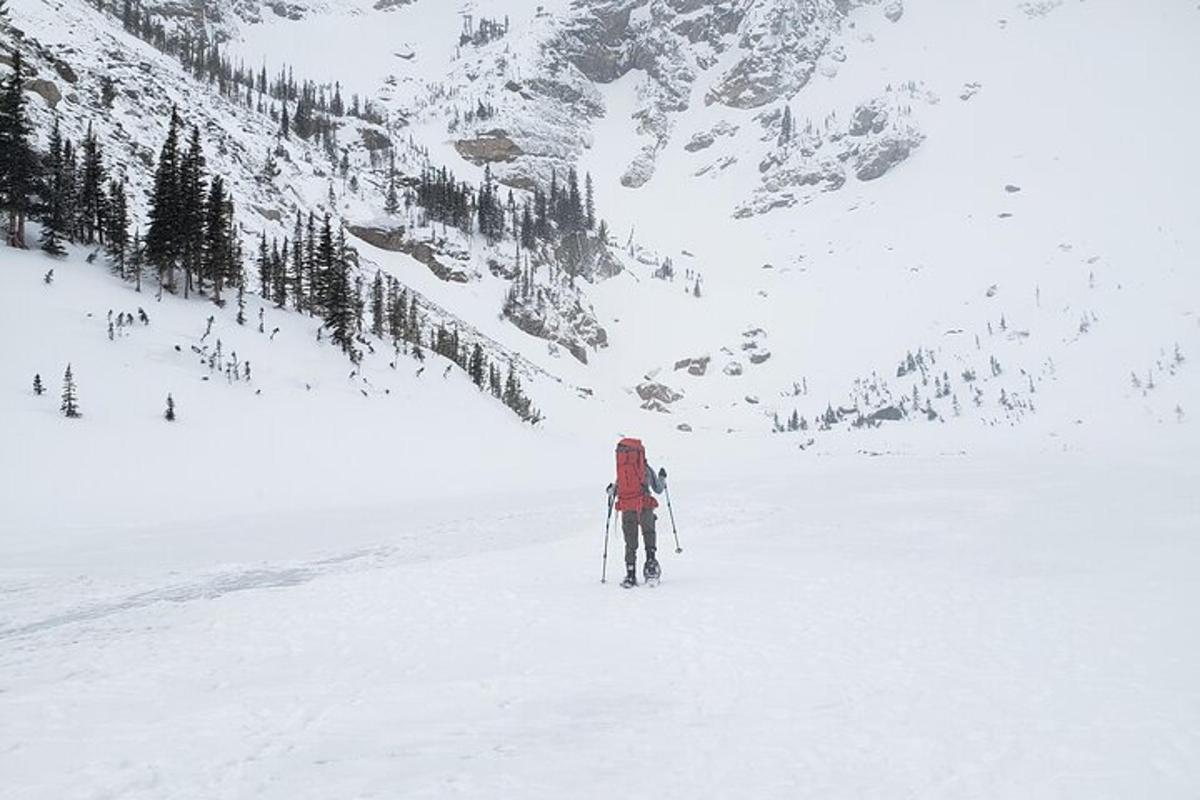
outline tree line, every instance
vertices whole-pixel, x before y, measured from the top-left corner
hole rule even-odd
[[[127,205],[127,176],[112,176],[105,164],[102,148],[90,125],[81,145],[63,136],[56,117],[46,153],[37,153],[23,92],[26,71],[19,52],[14,54],[12,75],[0,86],[0,207],[7,215],[7,242],[12,246],[26,248],[26,221],[32,218],[41,224],[40,247],[52,256],[63,256],[66,242],[103,246],[116,273],[135,282],[139,292],[145,268],[156,274],[159,292],[204,295],[224,307],[228,289],[237,291],[238,324],[245,324],[244,303],[246,276],[233,202],[222,176],[208,172],[198,126],[186,130],[177,109],[173,108],[154,174],[143,240]],[[260,297],[282,308],[289,306],[320,318],[331,339],[357,364],[371,343],[366,337],[367,296],[361,275],[354,276],[357,255],[346,243],[344,230],[326,214],[319,224],[311,211],[306,219],[297,211],[292,236],[268,242],[265,232],[260,236],[257,259]],[[466,371],[481,390],[487,390],[529,423],[541,420],[510,363],[505,378],[500,367],[485,357],[481,343],[465,344],[441,325],[425,330],[417,300],[392,277],[377,273],[370,294],[370,333],[391,341],[422,361],[424,344]]]

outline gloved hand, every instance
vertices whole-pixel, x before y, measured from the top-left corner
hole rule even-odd
[[[616,492],[615,484],[611,483],[606,487],[606,493],[610,498],[614,496]]]
[[[665,481],[667,477],[667,473],[665,468],[660,467],[658,474],[660,481]]]

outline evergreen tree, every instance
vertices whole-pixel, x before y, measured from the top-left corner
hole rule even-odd
[[[168,394],[166,402],[166,409],[164,415],[165,420],[171,422],[176,421],[176,416],[175,403],[171,394]]]
[[[352,353],[355,322],[354,299],[350,282],[348,256],[346,250],[343,231],[339,230],[338,244],[335,251],[332,245],[332,236],[329,216],[325,215],[321,238],[321,254],[319,258],[328,265],[326,269],[325,307],[326,313],[325,319],[332,332],[332,338],[345,352]]]
[[[144,258],[144,249],[142,244],[139,230],[135,230],[129,249],[129,267],[135,281],[135,291],[140,293],[141,289],[141,281]]]
[[[56,115],[50,139],[50,145],[45,164],[45,204],[43,225],[40,242],[42,250],[53,256],[61,256],[66,252],[61,241],[69,234],[64,194],[64,180],[63,143],[60,131],[59,121]]]
[[[107,231],[105,235],[107,251],[122,278],[126,278],[127,255],[129,248],[129,225],[128,200],[123,183],[114,179],[109,186],[108,197]]]
[[[0,87],[0,207],[9,212],[7,240],[11,247],[25,248],[25,220],[31,209],[38,170],[37,160],[31,144],[31,127],[25,107],[24,94],[25,71],[20,51],[14,50],[12,56],[12,69],[7,81]]]
[[[274,147],[268,148],[266,157],[261,174],[263,182],[269,184],[273,183],[274,179],[279,176],[280,170],[274,152]]]
[[[78,406],[77,391],[70,364],[68,364],[64,374],[62,396],[60,410],[67,418],[77,418],[81,416]]]
[[[295,309],[302,312],[306,305],[304,292],[305,288],[304,284],[305,266],[303,254],[303,230],[301,214],[298,210],[293,230],[291,275],[292,293]]]
[[[586,229],[590,231],[594,229],[596,224],[594,198],[594,189],[592,176],[590,172],[586,174],[585,183],[585,219]]]
[[[469,363],[468,371],[471,379],[481,390],[485,388],[484,383],[485,378],[484,371],[485,359],[481,345],[477,342],[473,347]]]
[[[785,106],[781,123],[781,129],[778,141],[778,146],[783,146],[792,140],[794,126],[792,114],[790,110],[790,106]]]
[[[180,163],[178,191],[179,199],[178,213],[179,217],[181,245],[181,258],[185,272],[184,298],[188,297],[194,275],[198,280],[198,288],[202,291],[204,286],[203,261],[206,229],[205,186],[205,161],[201,147],[198,127],[193,125],[187,151]]]
[[[384,334],[386,320],[385,315],[385,299],[384,286],[381,272],[377,271],[372,286],[371,295],[372,333],[376,336],[382,338]]]
[[[390,149],[390,156],[387,189],[384,210],[389,215],[395,215],[399,209],[399,202],[396,187],[396,179],[395,158],[394,149]]]
[[[35,374],[33,381],[33,390],[36,396],[41,396],[45,391],[43,383],[40,374]]]
[[[214,175],[209,188],[208,198],[204,206],[205,215],[200,282],[207,276],[213,282],[213,299],[216,304],[221,305],[221,291],[226,282],[233,279],[233,252],[231,234],[231,223],[232,213],[228,196],[225,192],[223,178],[219,175]]]
[[[78,218],[78,228],[83,241],[90,245],[95,243],[97,233],[103,234],[106,206],[104,192],[106,177],[99,145],[89,121],[83,144],[83,159],[81,179],[76,206],[76,211]]]
[[[180,252],[179,207],[179,158],[178,135],[180,121],[177,111],[173,107],[167,137],[161,150],[148,212],[149,224],[145,242],[145,258],[157,270],[160,288],[164,286],[173,292],[175,288],[174,271],[177,265]]]

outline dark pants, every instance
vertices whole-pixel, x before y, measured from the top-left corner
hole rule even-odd
[[[638,530],[640,525],[645,542],[647,560],[654,560],[656,551],[656,515],[652,509],[647,508],[640,511],[621,511],[622,527],[625,540],[625,561],[627,568],[634,567],[636,563],[638,544]]]

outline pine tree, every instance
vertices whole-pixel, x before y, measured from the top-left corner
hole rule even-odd
[[[269,299],[272,283],[271,266],[267,240],[265,230],[260,235],[260,239],[256,263],[258,271],[260,286],[259,294],[265,300]]]
[[[7,241],[11,247],[25,248],[25,221],[31,209],[38,169],[36,157],[31,144],[31,127],[26,111],[24,97],[24,83],[26,75],[20,51],[14,50],[12,56],[12,69],[7,81],[0,88],[0,207],[7,211],[9,215]]]
[[[179,204],[179,159],[178,136],[180,121],[177,111],[173,107],[167,137],[160,154],[148,213],[149,225],[145,241],[145,258],[157,270],[160,288],[164,287],[173,292],[175,288],[174,272],[180,253]]]
[[[62,396],[60,411],[68,418],[77,418],[81,416],[78,406],[77,393],[72,371],[69,363],[64,374]]]
[[[104,195],[106,176],[99,145],[89,121],[83,144],[83,159],[81,180],[77,202],[78,226],[85,244],[95,244],[97,232],[103,234],[106,206],[106,199]]]
[[[221,291],[226,281],[233,278],[232,260],[232,242],[230,236],[230,216],[229,200],[224,190],[224,183],[221,175],[214,175],[209,188],[208,200],[204,205],[205,216],[200,275],[201,286],[205,275],[213,281],[213,301],[221,306]]]
[[[782,146],[790,142],[793,137],[793,132],[794,126],[792,114],[790,110],[790,106],[785,106],[781,123],[781,129],[777,145]]]
[[[107,251],[122,278],[126,278],[126,266],[129,247],[129,225],[128,202],[124,184],[114,179],[110,184],[108,194],[107,230],[105,234]]]
[[[395,215],[399,209],[399,202],[397,194],[396,185],[395,155],[393,148],[390,153],[387,190],[384,209],[388,215]]]
[[[274,179],[279,176],[280,170],[274,152],[274,147],[268,148],[266,157],[261,174],[263,181],[268,184],[273,183]]]
[[[486,387],[484,385],[485,377],[484,373],[485,359],[481,345],[477,342],[473,347],[469,363],[468,372],[474,384],[482,390]]]
[[[64,181],[63,142],[60,131],[59,121],[56,115],[50,139],[50,146],[45,163],[45,204],[43,224],[40,241],[41,249],[52,256],[63,256],[66,251],[61,241],[67,236],[69,226],[66,217],[66,210],[63,193]]]
[[[43,383],[40,374],[35,374],[33,381],[33,390],[36,396],[41,396],[45,391]]]
[[[382,273],[377,270],[372,286],[371,297],[372,333],[379,338],[384,337],[385,323],[385,297]]]
[[[165,420],[173,423],[176,419],[175,402],[171,394],[168,394],[166,402],[166,409],[164,415]]]
[[[193,125],[187,151],[180,163],[178,191],[180,202],[178,208],[181,243],[181,258],[185,272],[184,298],[189,297],[193,276],[198,277],[198,287],[202,292],[204,284],[202,264],[204,256],[204,243],[206,231],[205,184],[205,161],[201,147],[198,127]]]
[[[340,228],[336,251],[330,243],[332,238],[330,219],[326,214],[321,236],[322,259],[328,257],[326,299],[326,321],[332,332],[332,338],[347,354],[352,352],[355,327],[354,299],[350,282],[348,258],[344,238],[344,232]],[[328,256],[323,255],[328,248]]]
[[[596,225],[594,197],[594,189],[593,180],[589,171],[585,178],[585,221],[587,230],[594,230]]]

